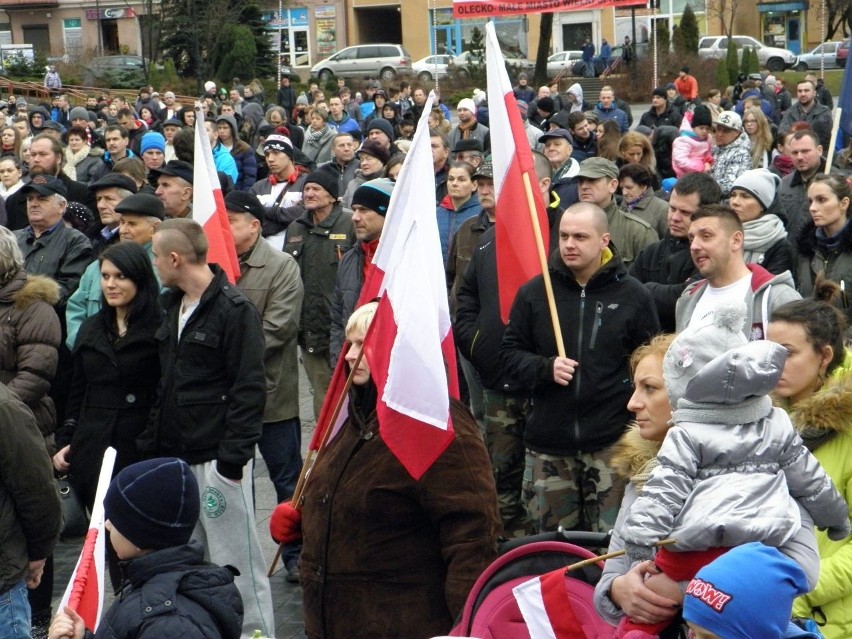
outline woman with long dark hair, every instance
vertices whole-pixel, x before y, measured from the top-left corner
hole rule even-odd
[[[100,255],[101,287],[103,295],[101,310],[83,322],[74,346],[74,377],[67,409],[67,419],[57,435],[59,451],[54,457],[54,465],[58,471],[68,473],[69,480],[89,508],[93,503],[102,456],[108,445],[117,450],[114,473],[141,459],[134,441],[147,423],[149,410],[154,401],[160,372],[158,350],[154,335],[161,322],[160,291],[149,257],[142,246],[132,242],[123,242],[112,246]]]

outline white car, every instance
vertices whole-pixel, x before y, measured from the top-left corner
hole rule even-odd
[[[796,71],[805,72],[809,70],[819,70],[824,61],[824,69],[835,69],[840,68],[837,63],[837,50],[841,42],[839,41],[829,41],[818,46],[808,53],[801,54],[797,59],[795,67]]]
[[[759,64],[772,72],[779,72],[794,66],[797,62],[796,56],[787,49],[772,47],[762,44],[753,37],[735,35],[731,37],[737,48],[738,58],[741,58],[743,50],[748,46],[757,52]],[[724,36],[706,36],[699,41],[699,58],[704,59],[722,59],[727,55],[728,38]]]
[[[414,75],[422,82],[427,82],[432,81],[436,78],[441,79],[448,77],[448,66],[454,56],[445,54],[427,56],[419,60],[412,62],[412,70]]]
[[[576,62],[582,59],[582,51],[576,50],[564,51],[552,54],[547,61],[547,73],[548,77],[553,78],[560,74],[571,76],[573,67]]]
[[[535,61],[524,58],[517,53],[504,51],[503,54],[505,61],[510,70],[510,75],[514,72],[526,72],[531,76],[535,69]],[[455,69],[455,73],[463,78],[469,75],[466,69],[468,64],[475,63],[484,67],[485,63],[484,57],[482,58],[472,56],[471,51],[465,51],[452,59],[450,66]]]

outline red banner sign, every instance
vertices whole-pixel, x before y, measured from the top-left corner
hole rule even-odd
[[[612,6],[618,7],[641,6],[647,6],[647,0],[500,0],[453,0],[453,16],[460,19],[469,18],[485,18],[497,16],[564,11],[595,9]]]

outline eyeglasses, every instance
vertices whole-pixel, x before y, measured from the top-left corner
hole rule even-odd
[[[758,120],[754,119],[746,119],[748,120],[743,120],[743,124],[756,124]]]

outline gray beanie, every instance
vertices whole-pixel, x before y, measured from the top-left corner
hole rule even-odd
[[[81,119],[88,120],[89,116],[88,111],[84,107],[78,106],[71,109],[69,113],[69,120],[72,121],[76,119]]]
[[[731,187],[731,191],[737,189],[745,191],[757,199],[761,204],[764,210],[768,210],[772,204],[779,189],[781,184],[781,180],[779,176],[764,168],[759,168],[743,172],[736,180]]]
[[[678,408],[678,401],[684,397],[689,383],[703,367],[718,356],[737,346],[748,343],[742,331],[746,315],[746,306],[744,302],[731,302],[722,304],[714,310],[713,316],[703,321],[696,326],[690,325],[676,337],[668,349],[663,361],[663,373],[666,389],[672,408]]]

